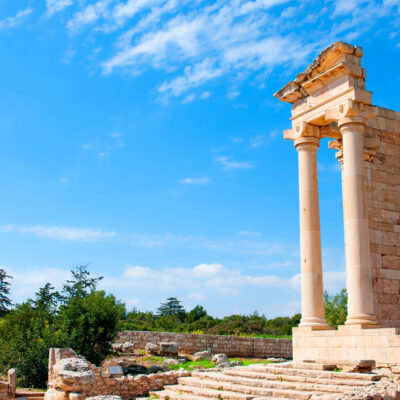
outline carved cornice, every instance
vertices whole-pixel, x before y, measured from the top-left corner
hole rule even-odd
[[[320,127],[310,124],[307,123],[303,121],[294,125],[292,129],[284,130],[284,139],[291,140],[295,140],[301,137],[310,137],[314,138],[319,139],[323,136],[321,136],[321,131]]]
[[[345,118],[350,118],[354,117],[361,118],[367,120],[374,117],[378,116],[378,107],[356,101],[352,99],[348,99],[340,104],[330,109],[326,110],[325,115],[325,119],[328,121],[335,121],[337,122]]]

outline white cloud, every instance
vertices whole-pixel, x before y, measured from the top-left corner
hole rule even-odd
[[[112,0],[99,0],[94,3],[87,5],[84,9],[74,14],[73,18],[69,20],[67,26],[72,31],[77,31],[86,25],[94,24],[102,17],[106,15],[107,8]]]
[[[153,276],[153,272],[150,268],[146,267],[136,266],[129,266],[124,272],[123,277],[126,278],[131,279],[144,278],[148,278],[152,276]]]
[[[25,9],[20,11],[14,16],[5,18],[5,19],[0,20],[0,30],[3,30],[12,28],[17,26],[24,22],[29,15],[33,12],[32,8],[29,7]]]
[[[82,145],[81,147],[83,150],[92,151],[100,157],[108,157],[114,152],[124,147],[126,143],[123,141],[123,137],[122,133],[118,132],[114,132],[104,137],[95,139],[89,142]]]
[[[185,178],[179,181],[179,183],[187,185],[201,185],[208,184],[210,181],[209,177],[200,177],[198,178]]]
[[[198,301],[202,301],[206,299],[204,295],[200,293],[191,293],[187,295],[187,298],[190,300]]]
[[[254,231],[251,231],[243,230],[238,232],[240,233],[238,234],[245,236],[261,236],[262,234],[262,233]]]
[[[336,15],[341,14],[346,14],[350,13],[359,8],[359,6],[365,1],[361,0],[337,0],[335,6],[335,13]]]
[[[245,170],[254,168],[254,165],[250,162],[240,162],[233,160],[232,160],[227,157],[223,156],[216,158],[216,162],[220,164],[224,170],[239,169]]]
[[[200,63],[193,66],[187,66],[185,69],[184,76],[180,76],[169,82],[164,82],[158,89],[160,93],[167,92],[171,92],[172,95],[178,96],[185,92],[189,89],[192,89],[202,85],[210,80],[220,77],[223,73],[223,69],[215,67],[215,60],[209,59],[205,59]]]
[[[53,226],[28,226],[8,225],[0,226],[0,232],[14,232],[22,234],[31,234],[37,237],[63,241],[77,241],[94,242],[108,240],[116,236],[115,232],[108,232],[100,230],[95,230],[84,228],[73,228]]]
[[[239,269],[230,269],[221,264],[200,264],[192,268],[170,268],[154,269],[147,267],[137,267],[127,266],[123,274],[123,279],[114,279],[104,282],[105,285],[114,285],[114,287],[139,287],[143,289],[160,290],[164,290],[179,287],[189,291],[189,294],[198,293],[196,289],[208,287],[220,293],[226,293],[237,294],[241,288],[248,287],[263,287],[297,289],[300,287],[298,275],[288,278],[284,278],[273,275],[252,276]]]
[[[70,278],[70,271],[57,268],[45,268],[31,267],[23,270],[14,266],[7,266],[4,267],[13,278],[11,281],[11,291],[13,298],[17,301],[24,301],[29,297],[33,297],[40,287],[42,287],[49,282],[58,289],[61,289],[66,280]]]
[[[46,0],[47,14],[49,16],[51,16],[56,13],[62,11],[73,4],[72,0]]]
[[[265,79],[278,65],[288,70],[303,64],[323,48],[339,38],[353,38],[369,30],[380,18],[391,17],[385,23],[393,32],[396,27],[396,11],[400,12],[398,0],[332,0],[324,2],[323,8],[318,0],[291,2],[287,0],[218,0],[210,3],[203,0],[84,0],[46,0],[47,14],[52,15],[74,5],[75,13],[68,19],[67,26],[71,33],[85,32],[84,28],[91,30],[88,42],[98,46],[96,34],[114,34],[104,47],[105,59],[100,63],[104,73],[119,71],[136,74],[153,69],[161,70],[164,76],[158,85],[158,95],[162,101],[177,96],[185,103],[208,97],[210,93],[199,88],[225,77],[231,89],[227,97],[235,97],[241,92],[239,85],[252,74],[258,83],[260,74]],[[324,24],[318,24],[319,20],[324,20]]]
[[[210,277],[218,275],[224,272],[225,270],[224,266],[221,264],[199,264],[193,268],[193,273],[195,277]]]
[[[250,147],[253,148],[257,148],[264,145],[266,143],[266,139],[264,135],[257,135],[257,136],[250,138]]]

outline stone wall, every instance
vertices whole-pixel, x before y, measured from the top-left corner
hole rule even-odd
[[[190,376],[190,372],[186,371],[176,371],[160,372],[155,374],[143,375],[114,377],[105,369],[97,367],[78,355],[70,349],[50,349],[49,364],[49,377],[48,390],[45,397],[46,400],[83,400],[87,397],[112,395],[121,397],[125,400],[132,400],[140,396],[147,396],[150,391],[162,390],[165,385],[171,385],[176,384],[179,377],[186,376]]]
[[[378,149],[372,161],[366,161],[367,179],[367,201],[369,221],[372,274],[375,312],[380,326],[385,327],[400,327],[400,113],[378,107],[379,116],[368,121],[368,128],[365,135],[368,142],[368,137],[376,137]]]
[[[144,349],[146,344],[150,342],[158,345],[161,342],[175,342],[178,344],[180,353],[189,354],[193,354],[200,351],[210,350],[213,354],[224,353],[231,357],[252,357],[263,358],[274,357],[292,359],[292,341],[289,339],[278,339],[256,338],[229,336],[187,334],[179,333],[157,332],[131,331],[123,331],[118,334],[115,343],[133,342],[133,348],[137,350]]]

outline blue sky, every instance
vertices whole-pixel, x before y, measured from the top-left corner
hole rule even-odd
[[[305,68],[321,50],[338,39],[364,47],[363,65],[367,70],[367,88],[373,91],[374,103],[400,111],[400,8],[398,0],[77,0],[0,0],[0,77],[0,188],[2,195],[0,233],[0,263],[14,277],[12,291],[14,302],[23,301],[49,280],[59,287],[75,265],[90,262],[91,272],[105,276],[102,287],[126,302],[127,306],[153,310],[168,296],[178,296],[187,308],[201,303],[213,316],[258,311],[269,316],[291,314],[300,311],[297,155],[292,143],[282,140],[282,130],[290,127],[290,107],[274,99],[271,95]],[[324,139],[318,154],[324,274],[326,288],[333,293],[344,286],[344,259],[340,172],[335,158]]]

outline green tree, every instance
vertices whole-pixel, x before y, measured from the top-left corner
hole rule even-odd
[[[179,318],[181,320],[185,318],[186,314],[186,312],[180,301],[175,297],[169,297],[166,302],[161,304],[159,308],[157,310],[158,315],[161,316],[175,316]]]
[[[346,289],[342,289],[340,292],[333,296],[329,295],[328,292],[324,292],[324,300],[325,314],[326,320],[329,325],[334,328],[338,328],[338,325],[342,325],[345,323],[347,316],[347,305],[348,297]]]
[[[64,347],[64,341],[62,335],[57,329],[54,323],[50,321],[54,319],[44,308],[36,308],[31,300],[17,306],[12,310],[1,320],[0,327],[0,371],[4,374],[11,368],[17,368],[19,377],[19,385],[26,387],[35,387],[44,388],[46,387],[49,347]]]
[[[46,310],[50,315],[55,313],[60,302],[62,297],[58,291],[55,291],[55,288],[50,283],[46,283],[44,287],[40,288],[38,292],[35,293],[36,297],[33,303],[35,307]]]
[[[96,277],[92,277],[90,272],[88,270],[88,264],[78,266],[73,270],[71,272],[73,279],[67,281],[63,288],[63,293],[65,293],[65,297],[67,298],[85,297],[91,292],[95,290],[98,284],[103,278],[102,276]]]
[[[185,321],[187,323],[192,323],[206,316],[207,316],[207,312],[202,306],[198,305],[197,305],[191,310],[190,310],[186,316]]]
[[[78,353],[84,356],[93,363],[98,364],[105,359],[106,356],[111,353],[111,345],[118,331],[120,321],[125,313],[125,306],[121,303],[112,295],[106,295],[104,291],[93,291],[85,297],[71,297],[60,307],[58,322],[58,329],[66,335],[65,345],[72,348]]]
[[[7,274],[7,273],[4,269],[0,268],[0,317],[1,317],[8,313],[12,303],[9,296],[10,292],[9,288],[10,286],[9,279],[13,278]]]

